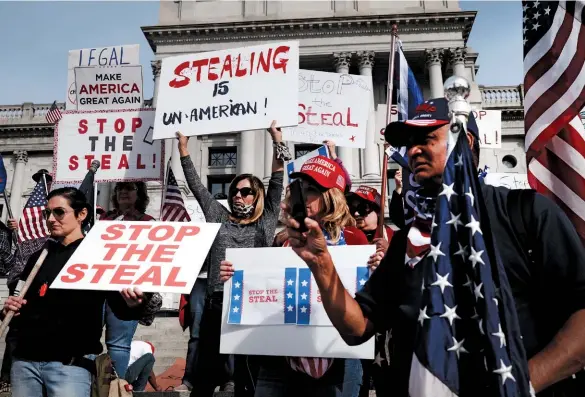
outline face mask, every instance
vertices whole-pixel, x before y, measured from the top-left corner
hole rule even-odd
[[[232,211],[235,216],[239,218],[249,218],[254,210],[254,206],[250,204],[236,203],[235,202],[232,206]]]

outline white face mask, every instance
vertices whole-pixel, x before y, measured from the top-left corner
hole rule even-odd
[[[232,207],[232,211],[235,216],[239,218],[249,218],[252,214],[254,210],[254,205],[250,204],[238,203],[233,203]]]

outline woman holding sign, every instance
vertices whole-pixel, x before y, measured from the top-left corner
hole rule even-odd
[[[195,169],[187,148],[188,138],[178,132],[181,162],[188,185],[201,207],[207,222],[222,223],[202,270],[207,272],[208,285],[206,300],[201,320],[199,338],[199,350],[195,370],[194,363],[187,363],[186,373],[190,371],[193,375],[192,386],[198,396],[211,397],[217,384],[224,390],[234,389],[234,371],[229,356],[219,354],[222,307],[223,299],[223,284],[220,280],[220,262],[224,261],[227,248],[270,247],[274,236],[280,210],[280,202],[283,189],[284,161],[292,159],[282,139],[282,134],[273,121],[269,131],[273,141],[274,153],[272,163],[272,172],[267,191],[260,179],[250,174],[243,174],[236,177],[230,185],[228,199],[229,211],[213,197],[201,180]],[[236,359],[236,395],[241,396],[254,389],[250,384],[246,359],[240,372],[239,367],[242,360]]]
[[[113,210],[107,212],[100,220],[143,221],[155,221],[153,217],[145,213],[147,207],[149,203],[146,184],[143,182],[118,182],[115,186],[112,198]],[[138,321],[125,321],[118,318],[113,312],[110,306],[106,304],[105,311],[106,334],[105,339],[107,348],[119,377],[124,378],[130,358],[131,344],[138,325]]]
[[[103,309],[106,300],[118,317],[126,320],[141,319],[149,326],[162,303],[161,295],[143,293],[136,288],[126,288],[121,293],[104,291],[74,290],[60,290],[49,288],[84,238],[82,230],[92,209],[82,192],[74,188],[68,187],[52,191],[48,196],[48,203],[44,213],[51,236],[56,241],[50,240],[45,245],[48,253],[40,269],[24,297],[9,297],[5,303],[2,318],[10,311],[15,312],[14,320],[19,328],[11,373],[12,397],[89,397],[91,393],[92,372],[95,372],[94,356],[102,352],[101,342]],[[31,256],[20,278],[25,280],[41,255],[39,251]]]
[[[319,358],[281,357],[263,357],[258,376],[255,397],[283,397],[288,396],[319,397],[323,396],[340,397],[357,397],[362,383],[362,372],[360,360]],[[293,183],[298,183],[304,194],[305,200],[304,205],[306,213],[302,215],[318,221],[327,240],[327,245],[367,245],[368,241],[364,233],[355,227],[355,221],[350,212],[344,195],[346,183],[342,170],[338,163],[324,156],[317,156],[306,161],[298,172],[291,174],[291,178],[296,179]],[[233,276],[234,268],[230,262],[222,261],[220,276],[223,283]],[[291,195],[285,199],[285,205],[290,206],[294,204],[293,186],[291,184]],[[290,246],[287,240],[283,246]]]

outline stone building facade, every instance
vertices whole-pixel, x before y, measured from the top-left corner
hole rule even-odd
[[[300,41],[300,67],[306,69],[366,75],[371,75],[374,83],[373,101],[367,131],[367,144],[365,149],[338,148],[338,153],[351,175],[355,185],[363,183],[380,188],[383,150],[376,142],[376,135],[385,126],[376,120],[384,120],[378,112],[386,112],[386,89],[392,25],[396,24],[405,55],[426,98],[443,96],[443,80],[452,75],[464,76],[473,86],[469,99],[475,109],[497,109],[502,111],[502,148],[482,150],[481,162],[490,166],[492,172],[526,173],[523,144],[523,86],[489,87],[478,86],[476,79],[478,54],[466,45],[476,16],[475,12],[461,11],[457,1],[341,1],[337,0],[313,2],[243,0],[226,2],[210,0],[170,2],[160,1],[159,25],[141,28],[155,55],[151,65],[156,82],[152,100],[146,106],[155,106],[161,59],[168,56],[223,49],[275,41],[296,40]],[[13,211],[19,214],[34,186],[31,175],[42,167],[52,171],[53,127],[44,120],[50,104],[25,104],[0,106],[0,148],[8,173],[7,192]],[[190,152],[203,181],[212,193],[225,193],[230,181],[237,173],[250,172],[265,179],[269,177],[272,152],[269,135],[263,130],[196,137],[190,140]],[[168,141],[166,149],[167,157],[172,157],[173,169],[186,194],[189,194],[181,171],[175,142]],[[159,211],[161,184],[149,183],[151,202],[149,213],[157,217]],[[289,143],[291,152],[299,156],[312,149],[313,145]],[[110,186],[101,185],[98,202],[107,207]],[[6,218],[5,206],[1,202],[2,210],[1,220]],[[389,172],[391,190],[393,172]],[[395,170],[396,163],[388,166]]]

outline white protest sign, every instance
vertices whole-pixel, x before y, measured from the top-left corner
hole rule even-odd
[[[231,354],[310,357],[331,357],[372,359],[374,355],[374,338],[359,346],[348,346],[328,319],[318,298],[316,286],[308,281],[311,277],[310,272],[305,263],[289,248],[256,248],[252,249],[227,249],[225,258],[233,262],[235,269],[234,277],[224,285],[220,354]],[[328,247],[338,272],[349,275],[360,267],[365,267],[369,257],[375,250],[375,246],[348,246]],[[344,284],[353,294],[352,287],[359,283],[357,276],[349,279],[344,276]],[[239,295],[236,283],[240,283],[239,287],[244,293]],[[240,324],[236,321],[239,312]],[[242,324],[242,318],[244,322],[253,324]]]
[[[332,140],[338,146],[357,148],[365,148],[366,142],[366,129],[372,97],[372,77],[368,76],[332,73],[308,70],[299,70],[299,83],[298,126],[283,130],[283,139],[296,142],[321,143],[327,140]]]
[[[505,187],[511,189],[531,189],[527,178],[527,174],[519,173],[490,173],[488,172],[484,179],[485,183],[489,184],[493,186],[500,186]]]
[[[106,67],[130,65],[140,65],[139,52],[139,45],[122,45],[118,46],[95,48],[90,48],[74,50],[69,51],[68,58],[67,92],[65,104],[67,110],[73,110],[77,109],[77,98],[74,68],[79,67]]]
[[[159,80],[154,136],[155,139],[174,138],[177,130],[188,136],[268,128],[273,120],[277,120],[278,126],[292,126],[297,124],[299,53],[298,42],[281,42],[233,49],[163,58]]]
[[[387,104],[378,104],[375,118],[376,128],[377,134],[376,143],[385,143],[385,129],[389,123],[386,122],[387,116]],[[398,121],[398,110],[397,105],[391,105],[391,115],[390,122]]]
[[[478,127],[480,139],[480,148],[501,148],[502,142],[502,132],[501,111],[497,110],[476,110],[472,110]]]
[[[55,129],[53,166],[55,170],[55,182],[82,182],[93,160],[99,160],[101,165],[95,176],[95,182],[139,181],[162,180],[164,167],[164,146],[160,141],[152,141],[152,128],[154,116],[154,109],[136,109],[136,110],[102,111],[65,111]]]
[[[138,65],[136,66],[123,66],[103,68],[99,67],[78,67],[74,68],[77,100],[77,110],[92,110],[133,109],[142,107],[143,103],[143,85],[142,66]]]
[[[63,289],[119,291],[124,288],[137,287],[146,292],[165,292],[186,294],[190,293],[220,226],[215,223],[201,224],[177,222],[131,222],[101,221],[95,224],[53,282],[50,288]]]

